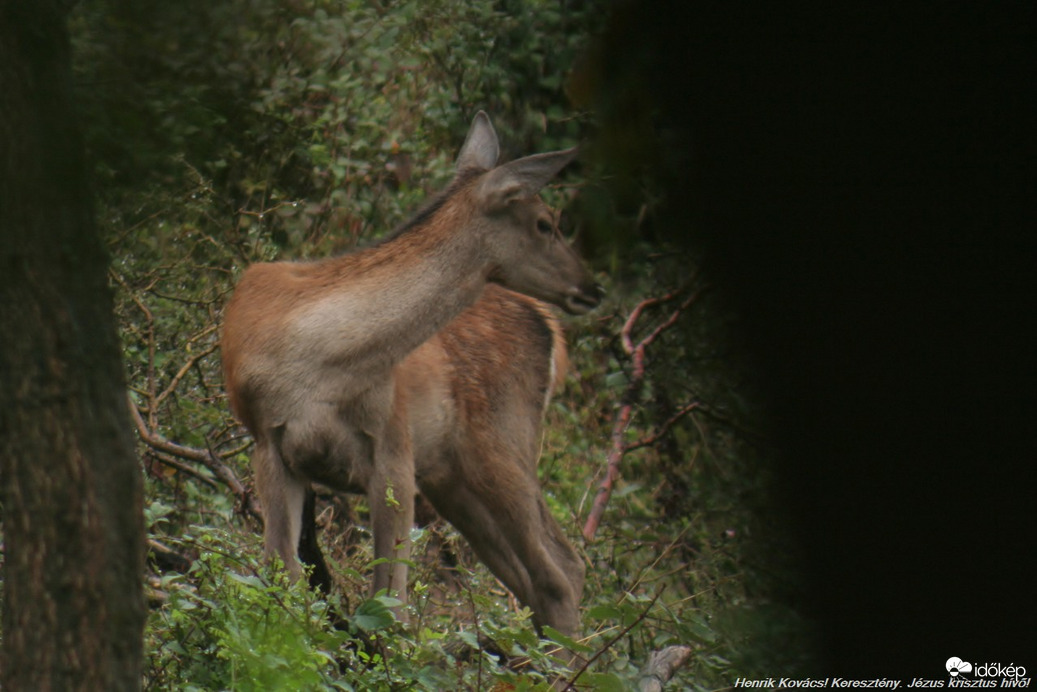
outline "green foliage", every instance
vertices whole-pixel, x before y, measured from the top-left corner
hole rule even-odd
[[[606,164],[584,165],[579,182],[547,191],[592,249],[610,297],[595,314],[567,322],[573,371],[569,386],[550,406],[540,468],[546,500],[585,558],[584,637],[576,642],[550,630],[543,641],[453,529],[438,521],[416,532],[409,626],[400,626],[387,596],[364,599],[371,569],[370,541],[348,525],[366,513],[364,503],[323,500],[322,536],[343,600],[329,603],[260,564],[257,528],[228,479],[248,480],[249,440],[228,413],[219,368],[219,314],[244,266],[260,260],[319,257],[354,248],[386,233],[447,177],[471,115],[481,107],[492,115],[508,157],[574,144],[593,133],[593,116],[566,108],[567,73],[605,17],[605,3],[528,0],[374,3],[357,0],[244,0],[140,4],[104,0],[77,5],[73,29],[88,144],[95,162],[99,215],[113,259],[111,272],[131,393],[146,431],[199,452],[204,461],[142,443],[150,534],[193,558],[191,570],[154,567],[155,604],[147,632],[148,689],[549,689],[554,678],[574,676],[558,645],[595,659],[576,684],[587,689],[630,689],[651,651],[680,642],[696,649],[674,686],[693,690],[727,686],[736,675],[788,673],[805,664],[806,628],[783,598],[798,587],[786,557],[791,551],[779,528],[766,521],[770,481],[754,424],[750,371],[727,335],[731,317],[707,290],[652,344],[625,443],[657,434],[687,402],[703,405],[669,426],[655,443],[629,451],[595,542],[579,538],[608,454],[613,418],[635,375],[617,336],[639,301],[679,289],[680,300],[705,287],[689,277],[690,257],[646,240],[656,204],[650,176],[640,176],[620,200],[611,198]],[[676,305],[647,309],[633,336],[640,339],[661,323]],[[328,623],[333,610],[346,625],[338,631]]]
[[[341,636],[328,628],[328,606],[301,584],[287,585],[281,575],[262,568],[236,545],[239,539],[210,528],[198,527],[178,543],[199,549],[199,557],[186,575],[171,573],[161,578],[159,586],[168,597],[163,606],[152,611],[146,650],[150,658],[145,684],[148,689],[230,689],[253,690],[288,689],[321,689],[337,687],[333,654],[341,644]]]
[[[169,573],[157,583],[165,595],[163,606],[152,610],[147,643],[149,662],[146,689],[249,690],[294,689],[406,689],[429,690],[481,688],[483,681],[509,682],[519,689],[548,689],[548,673],[568,674],[557,658],[557,643],[590,650],[554,632],[548,641],[539,641],[528,626],[526,615],[516,618],[502,612],[479,623],[477,632],[466,628],[451,634],[422,625],[409,628],[398,625],[393,609],[401,605],[398,600],[379,595],[362,602],[338,630],[331,625],[342,604],[329,604],[301,583],[288,584],[279,565],[264,565],[256,561],[257,545],[251,540],[251,550],[241,550],[240,537],[205,527],[197,527],[174,544],[198,551],[199,557],[186,574]],[[483,652],[481,642],[489,640],[514,657],[525,658],[530,669],[520,672],[504,667],[498,659]]]

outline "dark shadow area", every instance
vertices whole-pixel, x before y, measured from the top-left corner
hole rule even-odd
[[[948,6],[923,12],[884,6],[747,7],[725,3],[657,2],[620,6],[600,55],[602,144],[622,156],[624,128],[648,118],[661,136],[646,164],[655,166],[666,187],[667,206],[659,235],[694,246],[743,319],[743,334],[756,360],[770,412],[770,433],[780,451],[781,498],[808,557],[806,611],[821,625],[824,672],[846,676],[943,676],[947,658],[1035,666],[1032,508],[1034,390],[1032,209],[1034,94],[1028,63],[1035,37],[1032,7]]]

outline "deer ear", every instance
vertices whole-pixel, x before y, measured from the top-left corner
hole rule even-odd
[[[484,177],[479,187],[481,197],[491,206],[495,207],[504,205],[513,200],[533,197],[566,165],[574,159],[577,153],[576,147],[566,150],[539,154],[526,157],[513,161],[494,169]]]
[[[472,167],[488,170],[495,168],[499,155],[499,143],[497,135],[486,113],[480,110],[475,117],[457,159],[456,166],[457,171]]]

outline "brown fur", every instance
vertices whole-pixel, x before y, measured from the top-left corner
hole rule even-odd
[[[305,493],[311,480],[344,491],[368,493],[377,557],[391,560],[375,566],[373,590],[392,589],[405,599],[409,537],[417,489],[467,537],[480,557],[535,615],[538,622],[574,634],[584,568],[545,506],[535,474],[543,410],[565,369],[565,348],[558,323],[539,299],[555,303],[572,312],[585,312],[599,301],[599,290],[580,261],[558,234],[552,213],[535,194],[573,155],[572,151],[541,154],[496,167],[497,140],[486,116],[478,115],[460,154],[456,182],[396,235],[365,251],[317,262],[257,264],[247,270],[226,309],[222,347],[226,384],[232,409],[256,439],[253,467],[266,521],[265,549],[280,556],[294,575],[301,573],[297,557]]]

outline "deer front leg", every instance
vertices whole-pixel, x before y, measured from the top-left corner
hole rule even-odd
[[[275,555],[280,557],[293,580],[299,579],[302,575],[302,569],[297,556],[297,548],[300,539],[303,508],[305,501],[308,483],[291,473],[285,466],[275,446],[268,440],[258,440],[253,457],[253,463],[257,493],[262,507],[264,520],[264,548],[268,557]]]
[[[405,435],[389,435],[374,444],[374,469],[368,485],[368,497],[374,542],[374,555],[377,560],[386,560],[375,565],[372,587],[372,594],[385,589],[405,604],[407,600],[407,577],[411,548],[410,532],[413,525],[415,496],[414,463],[409,442]],[[401,607],[396,614],[399,620],[406,621],[406,611]]]

